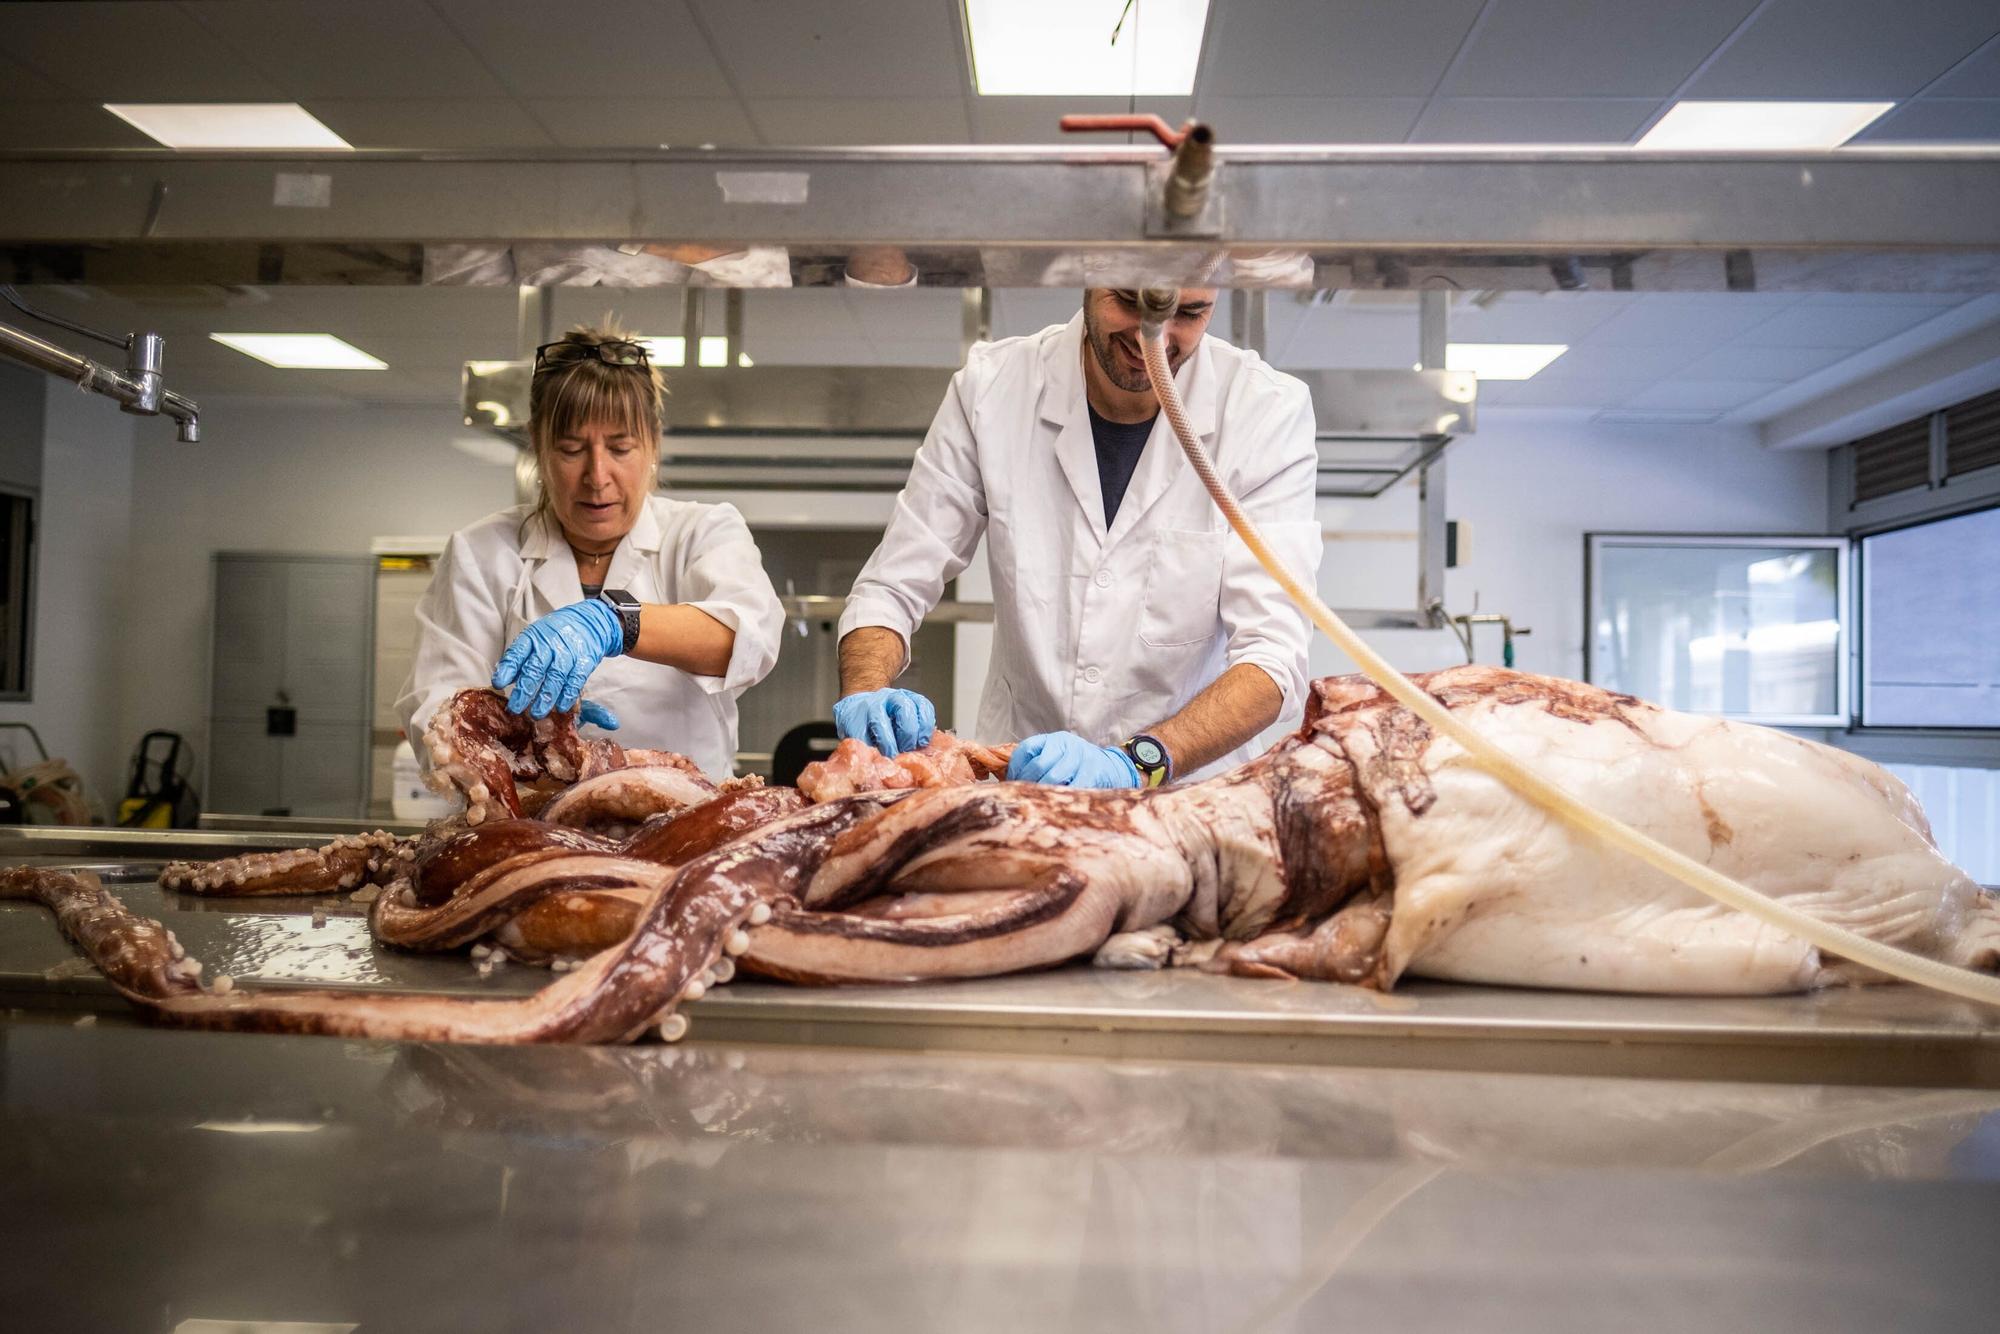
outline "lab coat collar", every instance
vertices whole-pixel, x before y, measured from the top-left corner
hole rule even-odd
[[[1060,425],[1056,448],[1059,464],[1100,543],[1122,541],[1188,465],[1163,411],[1157,421],[1108,533],[1104,525],[1102,499],[1082,370],[1083,317],[1080,311],[1044,349],[1044,388],[1038,411],[1043,420]],[[1217,376],[1207,335],[1173,377],[1191,426],[1204,443],[1213,446],[1217,415]]]
[[[1042,420],[1060,428],[1055,443],[1056,458],[1090,529],[1100,544],[1106,539],[1103,502],[1081,368],[1083,317],[1080,310],[1059,334],[1045,343],[1043,386],[1038,412]]]
[[[534,565],[532,583],[547,605],[554,609],[581,601],[584,594],[569,545],[552,515],[545,513],[530,520],[522,546],[522,559]],[[605,587],[629,589],[645,557],[657,552],[663,543],[663,532],[655,511],[660,502],[658,497],[648,497],[630,531],[617,546],[605,578]]]

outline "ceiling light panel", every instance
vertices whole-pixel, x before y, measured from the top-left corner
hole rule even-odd
[[[352,146],[296,103],[156,104],[104,104],[106,109],[170,149],[292,149],[351,150]]]
[[[1569,349],[1567,344],[1502,343],[1449,343],[1447,347],[1446,368],[1455,371],[1470,371],[1481,380],[1525,380],[1533,377]]]
[[[634,340],[647,349],[649,358],[655,366],[677,368],[686,365],[686,340],[684,336],[669,336],[640,337]]]
[[[1767,150],[1829,149],[1840,146],[1896,105],[1891,102],[1716,101],[1693,100],[1676,103],[1639,141],[1635,147],[1644,150]]]
[[[984,96],[1186,96],[1192,94],[1210,0],[964,0],[977,91]]]
[[[386,363],[333,335],[320,333],[211,333],[212,340],[273,366],[291,369],[379,370],[388,368]]]

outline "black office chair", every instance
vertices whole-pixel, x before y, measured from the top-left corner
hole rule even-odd
[[[780,738],[773,751],[770,780],[773,785],[795,786],[801,772],[809,763],[829,756],[838,744],[838,735],[834,724],[829,720],[814,720],[794,726]]]

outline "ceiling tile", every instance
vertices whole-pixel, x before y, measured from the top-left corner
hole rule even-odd
[[[1440,98],[1432,102],[1418,120],[1410,137],[1413,142],[1442,143],[1529,143],[1560,144],[1629,141],[1659,107],[1658,99],[1546,99]]]
[[[1856,138],[1858,143],[2000,142],[2000,97],[1972,99],[1948,99],[1927,97],[1901,106]]]
[[[1999,25],[1992,0],[1926,0],[1918,15],[1908,7],[1875,0],[1773,0],[1685,94],[1695,98],[1789,98],[1884,99],[1910,96],[1993,36]]]
[[[1958,67],[1952,70],[1927,91],[1931,95],[1942,97],[2000,97],[2000,34],[1996,34]]]
[[[193,0],[181,6],[258,70],[274,81],[289,99],[375,97],[433,99],[501,97],[508,92],[433,9],[403,0],[345,0],[337,5],[318,0]]]
[[[1756,5],[1753,0],[1494,0],[1440,93],[1455,97],[1662,97],[1671,93]]]
[[[1782,381],[1698,380],[1676,378],[1650,387],[1624,400],[1624,406],[1634,408],[1726,411],[1750,402],[1783,387]]]
[[[1939,316],[1937,308],[1889,302],[1830,305],[1809,300],[1756,326],[1754,336],[1744,341],[1762,345],[1855,349],[1867,347]]]
[[[1536,378],[1554,381],[1575,380],[1634,380],[1650,383],[1678,372],[1701,356],[1708,349],[1706,344],[1661,344],[1641,346],[1601,345],[1591,334],[1552,361]],[[1500,341],[1531,341],[1519,338]]]
[[[305,103],[307,110],[357,148],[434,149],[548,147],[554,142],[519,104],[507,98],[471,100],[391,99],[346,100],[313,99]]]
[[[755,146],[760,142],[754,125],[734,98],[576,99],[532,99],[523,103],[563,147],[595,148],[600,147],[648,148],[710,144],[726,147]]]
[[[1141,114],[1157,114],[1171,125],[1178,125],[1194,113],[1192,99],[1180,98],[1139,99],[1135,107],[1128,99],[1097,97],[1072,98],[973,96],[968,102],[976,142],[991,144],[1073,143],[1080,146],[1118,144],[1126,136],[1099,134],[1076,135],[1063,133],[1058,126],[1062,115],[1124,113],[1130,108]]]
[[[962,97],[943,99],[883,99],[851,98],[747,99],[749,112],[767,144],[778,146],[938,143],[967,143],[971,137]]]
[[[1324,0],[1247,0],[1211,6],[1204,61],[1197,82],[1198,95],[1259,96],[1428,96],[1435,89],[1483,4],[1483,0],[1449,0],[1373,5],[1328,3]]]
[[[1484,381],[1478,387],[1478,405],[1482,410],[1497,408],[1563,408],[1598,409],[1619,406],[1648,387],[1648,380],[1606,378],[1563,380],[1550,380],[1545,373],[1524,381]]]
[[[1579,292],[1575,293],[1505,293],[1483,308],[1469,303],[1454,303],[1449,318],[1449,335],[1463,341],[1561,342],[1574,344],[1583,340],[1591,331],[1639,298],[1631,293]]]
[[[0,56],[0,102],[62,99],[71,95],[55,83],[16,61]],[[4,34],[0,32],[0,40],[5,40]]]
[[[859,90],[893,90],[898,97],[960,97],[967,87],[966,60],[951,6],[931,0],[868,0],[865,22],[849,5],[799,5],[789,0],[692,0],[738,92],[745,97],[850,97]]]
[[[1730,344],[1696,360],[1677,372],[1680,377],[1696,380],[1719,380],[1740,379],[1782,381],[1789,382],[1824,369],[1846,358],[1851,350],[1842,347],[1765,346],[1738,341]]]
[[[1615,315],[1593,331],[1591,342],[1601,347],[1685,345],[1698,354],[1723,341],[1746,334],[1772,318],[1781,307],[1797,304],[1798,296],[1760,297],[1754,294],[1703,294],[1693,295],[1654,293]]]
[[[683,97],[721,97],[733,94],[697,25],[679,0],[627,0],[612,10],[593,10],[539,0],[433,0],[434,5],[464,40],[518,97],[531,98],[630,96],[663,89]]]
[[[1402,143],[1424,107],[1423,98],[1311,97],[1225,97],[1204,95],[1199,100],[1199,115],[1214,126],[1222,143]]]
[[[0,8],[0,41],[8,54],[83,98],[99,102],[277,100],[282,91],[251,69],[236,54],[175,5],[93,0],[81,3],[15,3]]]
[[[152,139],[93,102],[41,101],[33,102],[0,103],[0,149],[88,149],[142,147],[158,147]]]

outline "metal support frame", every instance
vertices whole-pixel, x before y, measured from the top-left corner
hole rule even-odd
[[[1431,627],[1445,624],[1445,576],[1447,565],[1446,460],[1441,450],[1419,467],[1419,486],[1417,611]],[[1448,341],[1449,291],[1433,288],[1419,292],[1419,365],[1424,370],[1446,369]]]
[[[1221,251],[1305,250],[1321,286],[1421,286],[1439,274],[1468,289],[1977,291],[2000,290],[2000,149],[1862,147],[1790,154],[1464,149],[1427,152],[1400,145],[1382,150],[1218,147],[1202,208],[1223,210],[1214,231],[1162,233],[1148,218],[1165,207],[1159,148],[923,148],[456,155],[366,151],[332,157],[167,156],[145,151],[0,156],[0,252],[20,281],[50,282],[184,281],[420,284],[425,245],[628,241],[786,245],[798,260],[838,256],[861,244],[904,246],[924,283],[1022,285],[1193,283]],[[326,178],[325,206],[297,207],[273,187],[274,176],[304,171]],[[175,208],[146,225],[156,186],[170,189]],[[789,184],[782,198],[738,186],[775,177]]]
[[[1230,292],[1231,341],[1235,346],[1256,352],[1268,360],[1268,310],[1269,292],[1259,289],[1240,289]]]

